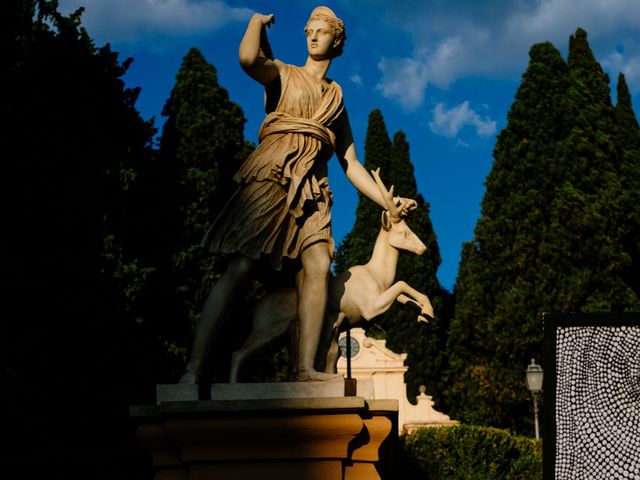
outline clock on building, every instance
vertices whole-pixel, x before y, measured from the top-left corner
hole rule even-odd
[[[358,354],[360,347],[359,341],[352,337],[351,336],[350,343],[351,348],[350,351],[350,358],[354,358]],[[347,339],[346,335],[339,339],[338,344],[340,348],[342,357],[347,357]]]

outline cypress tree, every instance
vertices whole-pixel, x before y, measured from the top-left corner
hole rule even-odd
[[[616,200],[622,190],[615,171],[619,160],[612,139],[615,132],[606,76],[595,60],[586,40],[586,33],[579,29],[571,39],[568,65],[550,43],[534,45],[530,52],[530,62],[509,113],[507,127],[500,133],[494,152],[494,165],[487,179],[481,217],[476,227],[473,242],[464,246],[455,292],[456,306],[449,337],[450,365],[447,396],[452,415],[466,422],[495,425],[521,431],[527,426],[529,399],[522,380],[523,370],[531,357],[541,358],[542,340],[541,313],[547,311],[605,311],[637,308],[638,301],[621,279],[622,269],[628,262],[621,250],[615,220],[606,217],[609,211],[617,219],[621,210]]]
[[[429,215],[429,205],[418,192],[413,165],[410,158],[409,144],[404,133],[400,131],[394,135],[390,156],[390,175],[387,183],[395,187],[394,192],[404,197],[417,199],[418,208],[410,213],[406,220],[411,229],[423,242],[427,247],[427,251],[420,257],[408,252],[401,252],[396,273],[396,279],[405,281],[413,287],[429,296],[436,316],[429,325],[418,323],[415,311],[409,307],[396,304],[385,314],[374,322],[384,331],[388,346],[394,351],[407,353],[406,364],[410,367],[405,377],[407,385],[408,398],[413,398],[421,384],[425,385],[429,394],[433,395],[436,401],[441,401],[442,379],[443,370],[446,364],[445,349],[448,326],[448,318],[445,305],[447,295],[437,280],[436,272],[441,262],[438,244]]]
[[[533,45],[530,54],[530,62],[508,116],[508,125],[499,135],[494,152],[494,164],[486,182],[486,192],[482,202],[482,212],[474,233],[474,241],[464,245],[454,293],[456,298],[455,315],[450,328],[447,402],[452,416],[468,423],[488,424],[512,427],[509,420],[516,417],[515,409],[523,419],[526,406],[517,407],[525,398],[526,393],[519,385],[523,365],[533,356],[539,358],[542,331],[538,313],[535,289],[543,288],[543,275],[538,276],[535,263],[538,256],[538,246],[544,241],[544,227],[549,221],[549,213],[545,207],[562,173],[558,146],[566,132],[564,117],[564,98],[570,83],[568,69],[559,52],[550,44]]]
[[[567,111],[572,129],[564,142],[570,160],[566,166],[568,177],[561,187],[552,206],[552,220],[550,234],[555,244],[565,251],[558,260],[567,273],[563,282],[570,289],[575,311],[622,311],[638,307],[638,298],[623,280],[623,273],[632,262],[621,242],[621,227],[627,214],[621,200],[624,188],[619,174],[622,158],[615,144],[617,133],[607,79],[589,47],[586,32],[579,28],[570,40],[568,64],[572,83],[568,93]]]
[[[614,108],[614,114],[619,136],[616,141],[617,145],[626,150],[638,149],[640,146],[640,129],[637,118],[633,109],[631,95],[624,74],[620,73],[618,77],[617,88],[617,102]]]
[[[167,244],[166,258],[176,301],[177,318],[166,319],[176,330],[167,329],[167,335],[177,340],[183,349],[189,342],[190,329],[194,327],[207,294],[221,268],[219,259],[201,250],[200,243],[208,227],[235,188],[232,176],[248,154],[249,146],[245,143],[243,133],[245,119],[240,106],[231,101],[226,90],[219,84],[215,68],[209,64],[198,49],[192,48],[185,56],[176,77],[176,82],[162,112],[167,118],[160,141],[160,178],[163,185],[164,208],[169,214],[172,241]]]
[[[621,230],[621,237],[624,251],[629,254],[631,262],[624,272],[624,278],[626,282],[634,291],[636,296],[640,296],[640,213],[638,207],[640,203],[640,130],[636,116],[631,103],[631,96],[624,75],[620,73],[617,86],[617,103],[614,109],[614,113],[617,130],[616,144],[621,158],[619,173],[623,191],[620,200],[623,216],[618,223]]]
[[[359,192],[359,201],[356,213],[356,220],[347,243],[343,241],[339,248],[339,256],[348,251],[348,266],[364,264],[368,261],[380,227],[380,207]],[[390,174],[390,163],[391,143],[381,111],[376,109],[370,112],[365,143],[365,156],[364,167],[369,171],[380,168],[382,179],[388,178]]]
[[[602,108],[611,106],[611,104],[608,75],[604,72],[601,66],[597,61],[589,45],[587,37],[587,33],[583,28],[578,28],[573,36],[571,35],[569,41],[569,50],[567,62],[574,81],[573,85],[579,87],[583,94],[588,96],[594,106],[598,105]]]

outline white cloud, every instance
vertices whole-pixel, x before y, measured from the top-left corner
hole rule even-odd
[[[443,103],[438,103],[432,111],[433,115],[432,120],[429,124],[431,131],[437,134],[449,137],[456,137],[461,130],[466,126],[471,126],[475,128],[477,136],[488,136],[493,135],[496,131],[496,122],[487,118],[483,118],[471,108],[468,101],[464,102],[448,110]]]
[[[358,86],[361,87],[363,86],[363,82],[361,76],[356,72],[354,72],[349,78],[351,82],[352,82]]]
[[[597,55],[604,55],[629,39],[637,39],[640,31],[640,0],[521,0],[510,2],[502,0],[451,0],[447,2],[425,2],[421,0],[405,0],[401,3],[378,0],[340,0],[344,7],[352,11],[365,11],[376,18],[367,17],[367,23],[400,30],[409,34],[412,41],[413,52],[404,57],[392,57],[382,54],[378,66],[382,75],[378,88],[384,96],[395,99],[407,110],[417,109],[424,101],[424,90],[430,85],[446,87],[458,79],[470,76],[505,77],[517,78],[526,68],[529,48],[535,43],[549,41],[565,52],[569,37],[580,26],[588,32],[590,44]],[[636,71],[634,57],[626,54],[624,67],[630,76]],[[630,80],[630,87],[634,90],[640,89],[640,82]]]
[[[82,17],[83,24],[98,43],[106,42],[117,43],[134,43],[141,40],[181,37],[213,31],[229,23],[248,19],[252,13],[251,9],[230,7],[223,0],[135,0],[60,0],[60,12],[67,13],[73,11],[82,6],[87,7]]]
[[[540,0],[535,3],[535,7],[516,12],[509,16],[506,23],[508,34],[524,36],[528,38],[545,37],[550,40],[557,39],[559,35],[564,36],[567,31],[571,32],[578,26],[585,28],[592,36],[598,36],[626,28],[638,28],[640,19],[640,3],[636,0]]]
[[[605,57],[601,62],[603,67],[609,74],[613,82],[617,82],[617,77],[619,73],[623,73],[624,75],[630,90],[635,93],[640,89],[640,55],[627,54],[614,51],[614,52]]]
[[[461,66],[455,59],[463,52],[462,38],[458,37],[450,37],[441,41],[432,52],[425,50],[417,52],[410,58],[381,58],[378,64],[378,68],[382,73],[382,78],[377,87],[385,97],[395,99],[407,110],[414,110],[422,105],[424,98],[424,91],[427,85],[431,83],[441,87],[447,87],[458,74]]]
[[[389,59],[382,57],[377,66],[381,71],[383,76],[381,81],[376,87],[385,97],[397,100],[407,110],[411,110],[415,109],[421,105],[424,97],[424,90],[428,82],[428,72],[426,63],[423,59],[409,58],[400,59],[396,58]]]

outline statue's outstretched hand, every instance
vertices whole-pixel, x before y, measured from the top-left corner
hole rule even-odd
[[[275,18],[274,14],[270,14],[264,15],[266,14],[259,14],[257,12],[254,16],[260,19],[261,22],[263,26],[269,27],[275,23]]]
[[[409,199],[401,197],[394,197],[394,201],[396,205],[399,209],[400,215],[401,217],[405,217],[409,212],[417,208],[417,202],[413,199]]]

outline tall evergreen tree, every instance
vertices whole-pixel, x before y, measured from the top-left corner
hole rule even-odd
[[[474,241],[464,246],[454,293],[456,298],[455,313],[449,336],[450,369],[448,379],[447,403],[453,416],[469,423],[507,425],[517,402],[521,401],[525,393],[514,387],[521,374],[521,363],[531,356],[539,356],[541,331],[534,291],[544,278],[529,278],[536,273],[535,264],[538,246],[544,239],[544,227],[549,221],[549,214],[544,206],[562,175],[557,146],[566,134],[564,115],[564,98],[569,85],[568,67],[551,43],[532,46],[530,53],[530,62],[508,116],[508,126],[500,133],[494,152],[494,164],[486,182],[486,191],[482,204],[482,213],[475,230]],[[504,376],[509,367],[512,380],[506,383]],[[514,330],[521,327],[525,331],[514,336]],[[519,359],[524,350],[525,360]]]
[[[180,346],[179,352],[184,352],[184,347],[188,346],[190,333],[200,315],[205,298],[222,267],[219,258],[202,251],[200,243],[208,227],[237,186],[231,177],[251,150],[243,135],[245,119],[240,106],[230,100],[227,91],[219,84],[215,68],[209,64],[198,49],[192,48],[185,56],[176,78],[176,83],[163,109],[163,115],[167,117],[160,143],[160,171],[164,208],[169,214],[173,240],[167,246],[168,271],[176,303],[176,318],[167,318],[166,335]]]
[[[208,226],[219,210],[225,197],[232,193],[234,184],[231,177],[239,165],[244,146],[243,130],[245,120],[241,108],[229,99],[226,89],[219,85],[215,68],[209,64],[198,49],[192,47],[186,55],[176,77],[176,82],[162,112],[167,117],[160,141],[160,162],[169,193],[165,198],[172,203],[169,207],[174,223],[172,229],[176,239],[171,253],[173,268],[177,276],[177,288],[187,306],[187,317],[193,322],[196,318],[215,271],[213,267],[214,257],[201,257],[199,244]]]
[[[617,88],[617,102],[614,108],[614,113],[619,135],[616,141],[617,146],[626,150],[638,149],[640,146],[640,129],[637,118],[633,109],[631,95],[624,74],[620,73],[618,77]]]
[[[348,252],[347,266],[365,264],[369,259],[373,245],[380,227],[380,207],[358,192],[359,201],[356,213],[356,220],[350,236],[341,243],[338,254],[338,258],[346,258],[344,254]],[[375,109],[370,114],[365,143],[365,154],[364,167],[369,171],[380,168],[382,178],[388,178],[390,174],[390,163],[391,143],[382,114],[379,109]]]
[[[615,168],[619,161],[612,140],[615,130],[606,77],[595,60],[586,40],[586,33],[579,29],[571,39],[568,65],[550,43],[534,45],[530,52],[530,62],[509,113],[507,127],[500,133],[494,152],[494,165],[487,179],[481,215],[475,230],[473,242],[464,246],[455,292],[456,306],[449,336],[450,365],[447,396],[452,415],[466,422],[495,425],[521,431],[528,416],[529,401],[522,380],[522,372],[531,357],[541,358],[542,332],[541,313],[547,311],[605,311],[637,308],[639,301],[622,280],[621,273],[628,261],[621,249],[614,218],[619,218],[620,208],[615,199],[621,192]]]
[[[417,394],[419,385],[424,384],[429,394],[433,395],[436,401],[442,401],[442,374],[446,365],[445,350],[449,316],[447,309],[448,305],[448,296],[441,286],[436,276],[437,269],[441,262],[438,244],[429,215],[429,205],[418,191],[406,135],[401,130],[394,135],[390,156],[390,174],[387,183],[395,187],[395,192],[403,197],[416,199],[418,208],[410,213],[406,220],[413,231],[427,247],[427,251],[419,257],[407,252],[401,253],[398,263],[396,278],[407,282],[413,287],[429,296],[436,316],[429,325],[419,324],[416,320],[416,312],[410,308],[396,304],[384,315],[375,321],[384,332],[388,347],[397,352],[406,352],[409,370],[405,377],[409,398]]]
[[[640,130],[636,116],[632,106],[630,93],[624,75],[620,73],[617,86],[617,101],[614,112],[617,129],[616,145],[620,151],[621,161],[619,171],[623,192],[620,199],[623,216],[619,223],[624,251],[630,255],[631,263],[625,272],[624,277],[626,282],[634,291],[636,295],[640,297],[640,212],[637,207],[640,203]]]
[[[552,228],[549,234],[566,253],[559,260],[571,273],[563,283],[570,287],[576,310],[591,311],[621,311],[638,307],[638,298],[624,281],[623,272],[627,270],[631,262],[629,254],[622,247],[621,225],[627,215],[620,201],[624,188],[619,172],[622,159],[615,144],[617,133],[608,85],[609,79],[600,66],[589,47],[586,32],[579,28],[570,40],[568,63],[571,80],[567,109],[571,130],[564,143],[569,153],[569,161],[566,166],[568,178],[560,188],[552,205]]]

